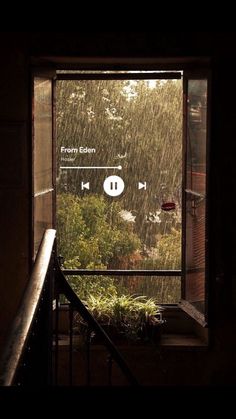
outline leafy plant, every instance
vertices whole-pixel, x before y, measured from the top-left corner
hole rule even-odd
[[[107,295],[103,296],[101,295],[97,297],[90,295],[86,301],[86,304],[89,310],[97,320],[97,321],[103,325],[108,326],[108,330],[115,330],[117,335],[134,340],[148,340],[150,336],[147,331],[152,327],[161,326],[163,322],[162,317],[162,307],[157,305],[154,299],[145,297],[146,296],[124,295],[118,296],[114,294],[109,296]]]
[[[64,266],[68,268],[101,269],[105,268],[118,258],[134,254],[141,246],[139,238],[133,231],[133,226],[119,215],[122,208],[117,201],[111,204],[101,196],[91,195],[87,197],[80,198],[71,194],[58,194],[57,207],[58,207],[57,216],[58,242],[59,253],[62,253],[66,261]]]

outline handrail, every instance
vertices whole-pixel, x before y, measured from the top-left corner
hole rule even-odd
[[[130,383],[132,385],[137,386],[138,382],[131,372],[128,366],[120,353],[109,337],[93,316],[91,314],[73,290],[67,281],[58,264],[57,269],[57,276],[58,284],[60,288],[60,292],[63,292],[66,297],[83,318],[89,325],[103,340],[103,342],[112,357],[117,363]]]
[[[15,375],[29,335],[32,323],[36,313],[45,281],[51,257],[56,234],[56,230],[48,229],[45,232],[37,254],[32,273],[13,323],[9,333],[5,348],[0,365],[0,385],[5,386],[9,386],[13,384]]]

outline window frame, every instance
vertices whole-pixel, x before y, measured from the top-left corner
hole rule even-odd
[[[189,316],[202,326],[205,327],[209,325],[208,320],[210,289],[209,266],[209,178],[210,160],[209,156],[210,142],[210,108],[211,86],[210,58],[204,57],[144,58],[135,57],[130,58],[124,57],[57,57],[46,56],[42,57],[31,57],[31,63],[37,69],[40,67],[40,75],[47,73],[52,74],[55,82],[55,74],[56,70],[98,70],[102,71],[111,70],[134,70],[167,71],[184,71],[184,76],[188,75],[190,79],[199,78],[207,78],[208,82],[207,115],[207,139],[206,162],[207,177],[206,178],[206,212],[205,227],[207,240],[206,241],[205,262],[206,260],[205,271],[205,284],[206,288],[205,301],[206,305],[205,316],[206,321],[202,321],[198,316],[196,312],[190,308],[182,297],[179,304],[168,305],[169,313],[173,309],[175,311],[180,309],[187,314],[186,321]],[[56,182],[56,152],[54,143],[53,159],[54,195],[54,222],[55,224]],[[181,274],[181,295],[182,293],[185,280],[183,278],[184,267],[182,259]],[[55,120],[55,113],[54,111],[53,124],[53,134],[55,138],[56,127]],[[56,98],[55,95],[55,89],[53,89],[53,109],[55,109]],[[183,99],[185,94],[184,81],[183,82]],[[39,71],[34,69],[34,76]],[[182,199],[185,194],[182,188]],[[185,122],[183,125],[183,137],[184,133]],[[34,211],[32,202],[32,216]],[[184,253],[182,248],[182,257],[183,259]],[[183,106],[185,106],[185,100],[183,100]],[[182,240],[182,247],[184,245]]]
[[[211,73],[209,68],[201,68],[197,69],[184,71],[183,84],[183,157],[182,161],[183,165],[182,206],[182,259],[181,300],[178,306],[194,319],[203,327],[207,327],[209,324],[209,304],[210,286],[209,263],[209,197],[210,187],[209,183],[210,165],[210,128],[211,112],[210,108],[211,86]],[[186,262],[185,258],[186,254],[185,250],[186,248],[186,188],[187,178],[186,174],[187,162],[187,136],[188,126],[187,128],[188,120],[188,80],[207,80],[207,100],[206,107],[207,111],[206,122],[206,173],[205,196],[205,281],[204,288],[205,294],[204,303],[205,301],[204,313],[202,313],[187,300],[185,291],[186,283]]]
[[[56,125],[55,114],[56,92],[55,86],[56,74],[56,70],[51,68],[45,68],[40,66],[31,69],[31,135],[32,139],[31,144],[31,195],[32,199],[31,210],[31,232],[30,243],[31,265],[33,265],[37,251],[37,243],[39,246],[39,242],[36,243],[35,238],[35,215],[36,201],[38,197],[47,197],[51,194],[52,204],[50,207],[51,213],[51,221],[46,228],[55,228],[56,220]],[[35,150],[36,146],[35,121],[35,79],[47,79],[51,84],[51,101],[50,105],[51,117],[51,137],[52,141],[51,148],[52,157],[51,168],[51,186],[49,189],[35,190]]]
[[[136,66],[132,69],[138,71],[135,73],[122,73],[122,71],[126,71],[131,69],[122,66],[122,68],[117,69],[106,67],[100,67],[92,69],[89,66],[88,69],[84,67],[80,68],[76,67],[74,68],[75,72],[68,72],[62,67],[63,72],[57,73],[56,81],[97,80],[137,80],[164,79],[183,80],[183,72],[182,68],[178,69],[178,70],[171,68],[167,70],[162,70],[155,68],[150,68],[146,66],[141,69]],[[148,277],[152,276],[169,278],[182,276],[182,269],[178,270],[167,270],[163,269],[153,270],[149,269],[147,270],[127,269],[115,270],[109,269],[105,270],[89,269],[63,269],[64,275],[73,276],[73,275],[88,276],[101,276],[103,275],[116,277],[121,276],[127,276]],[[178,303],[173,304],[161,304],[163,307],[168,306],[178,307]],[[97,73],[93,73],[92,70],[97,70]],[[105,73],[105,71],[111,71],[111,73]],[[142,69],[146,73],[141,73]],[[87,72],[78,72],[82,70]],[[182,243],[181,245],[181,252],[182,250]]]

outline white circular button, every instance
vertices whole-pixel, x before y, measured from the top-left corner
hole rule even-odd
[[[118,196],[123,192],[124,188],[124,183],[123,179],[118,176],[117,176],[113,175],[115,176],[110,176],[106,178],[103,184],[103,187],[106,194],[113,197]]]

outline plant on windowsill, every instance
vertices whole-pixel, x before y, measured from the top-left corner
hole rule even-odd
[[[162,307],[156,304],[153,298],[148,298],[144,296],[137,296],[123,295],[119,296],[115,295],[109,296],[91,296],[85,302],[90,312],[104,329],[108,335],[115,343],[124,341],[140,343],[147,342],[159,342],[161,337],[162,326],[165,321],[162,318]],[[81,334],[84,332],[86,327],[83,322],[77,319],[77,324]],[[97,335],[93,333],[93,337],[92,341],[96,342],[99,340]]]

